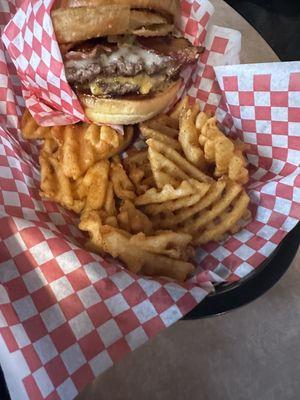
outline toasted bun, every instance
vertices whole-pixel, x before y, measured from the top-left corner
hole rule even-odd
[[[137,96],[133,98],[107,99],[89,95],[77,93],[80,100],[85,110],[86,116],[93,122],[97,124],[101,123],[126,125],[139,123],[150,119],[164,110],[173,102],[180,87],[180,80],[174,83],[173,83],[165,90],[148,97],[141,97]]]
[[[73,0],[61,0],[56,2],[51,12],[52,20],[57,39],[60,44],[82,41],[97,37],[112,35],[133,34],[146,36],[148,31],[150,36],[157,36],[169,33],[173,28],[174,21],[179,17],[180,11],[180,5],[179,0]],[[160,20],[155,19],[155,11],[162,13]],[[136,26],[136,20],[141,21],[141,26]],[[144,27],[149,29],[141,29]]]

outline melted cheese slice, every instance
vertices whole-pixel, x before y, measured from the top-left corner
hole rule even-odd
[[[164,81],[165,81],[165,77],[160,75],[158,76],[151,76],[144,74],[139,74],[133,77],[126,77],[122,76],[116,77],[98,77],[97,80],[89,84],[90,88],[92,94],[98,96],[103,94],[104,92],[100,85],[104,85],[102,84],[109,85],[119,84],[121,85],[130,84],[137,87],[140,94],[149,94],[153,90],[161,86]]]

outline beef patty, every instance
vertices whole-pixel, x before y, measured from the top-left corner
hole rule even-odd
[[[94,95],[108,96],[123,95],[131,93],[145,94],[164,86],[169,82],[177,79],[182,69],[187,65],[196,62],[201,49],[192,46],[186,39],[168,36],[156,38],[130,38],[126,40],[111,43],[103,39],[92,40],[76,46],[68,50],[64,56],[65,71],[68,82],[78,88],[91,91]]]

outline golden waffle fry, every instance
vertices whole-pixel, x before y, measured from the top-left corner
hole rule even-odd
[[[225,136],[223,132],[219,128],[217,124],[216,118],[212,118],[208,119],[201,129],[201,133],[199,137],[199,141],[202,146],[204,146],[204,152],[206,160],[210,163],[215,164],[215,176],[219,177],[223,175],[228,175],[233,180],[243,184],[247,183],[249,176],[248,170],[246,168],[246,161],[244,157],[239,143],[235,144],[232,140]]]
[[[146,149],[142,151],[138,151],[131,154],[124,160],[124,166],[130,179],[133,183],[135,187],[135,190],[138,195],[145,193],[150,187],[155,185],[155,184],[150,164],[148,158],[148,153]]]
[[[169,213],[165,215],[161,215],[157,218],[152,218],[153,225],[155,229],[176,229],[185,222],[188,218],[192,218],[203,210],[209,207],[222,196],[223,191],[226,186],[227,180],[221,177],[217,182],[213,183],[208,191],[204,197],[200,199],[200,201],[192,206],[179,210],[174,213]]]
[[[133,184],[128,177],[121,163],[112,163],[111,165],[110,174],[110,178],[112,182],[113,186],[114,192],[119,199],[126,200],[134,200],[136,196],[135,191],[134,185]]]
[[[127,266],[129,270],[135,273],[139,272],[146,275],[155,276],[166,276],[180,281],[184,281],[188,275],[194,272],[195,268],[192,264],[181,260],[177,260],[161,255],[156,254],[146,251],[131,243],[132,236],[126,232],[107,226],[100,227],[102,240],[103,249],[115,258],[120,258]]]
[[[179,121],[179,120],[181,113],[185,112],[189,107],[189,100],[187,96],[186,96],[179,102],[178,102],[172,111],[169,115],[172,119]]]
[[[209,115],[203,112],[201,112],[197,115],[195,123],[196,128],[200,133],[203,127],[206,123],[210,117]]]
[[[142,232],[148,235],[152,233],[153,231],[152,223],[146,215],[141,211],[137,209],[131,201],[125,200],[123,204],[122,204],[120,208],[120,212],[117,217],[120,227],[128,232],[133,233],[137,233]]]
[[[237,223],[243,216],[243,215],[247,209],[250,200],[248,196],[244,190],[229,209],[223,212],[219,217],[219,219],[216,223],[212,224],[202,233],[193,240],[194,245],[201,245],[213,240],[214,241],[219,241],[224,239],[224,234],[231,231],[232,227],[235,228]]]
[[[33,118],[30,113],[26,108],[25,110],[22,117],[20,127],[24,139],[35,140],[45,139],[49,137],[51,134],[51,127],[43,127],[39,126]]]
[[[90,240],[99,252],[102,251],[102,244],[101,246],[102,240],[100,230],[100,229],[102,225],[102,220],[100,216],[100,213],[96,211],[89,211],[82,212],[79,225],[79,229],[88,232],[90,236]]]
[[[27,109],[22,116],[21,127],[24,138],[31,139],[51,139],[54,143],[56,142],[58,147],[56,157],[62,165],[65,176],[75,180],[84,175],[89,168],[102,159],[108,159],[117,153],[122,151],[128,146],[132,139],[133,135],[133,127],[126,127],[124,135],[119,134],[113,129],[107,126],[98,126],[94,124],[85,124],[80,123],[71,125],[50,127],[39,127]]]
[[[180,143],[176,140],[175,139],[164,134],[159,131],[141,124],[140,127],[141,132],[143,137],[147,139],[151,138],[159,141],[173,148],[178,151],[182,150],[181,149]],[[199,148],[199,144],[198,142],[198,146]]]
[[[58,161],[52,156],[49,157],[46,153],[41,152],[39,159],[41,170],[41,185],[40,183],[41,191],[40,193],[43,198],[54,201],[60,204],[66,208],[70,210],[74,211],[78,213],[82,210],[84,206],[84,202],[75,195],[73,186],[69,178],[64,175],[62,168]]]
[[[188,176],[197,180],[201,182],[211,182],[213,178],[211,178],[201,171],[195,166],[188,161],[175,150],[171,148],[160,142],[153,139],[147,139],[147,143],[150,148],[155,150],[159,153],[163,155],[166,159],[170,161],[174,164]]]
[[[201,229],[204,229],[209,223],[215,219],[220,215],[231,205],[235,198],[239,195],[242,190],[242,186],[229,180],[228,181],[225,190],[222,196],[219,200],[214,202],[211,208],[205,210],[197,217],[191,220],[189,218],[184,225],[184,231],[188,232],[193,234]]]
[[[109,172],[110,164],[108,160],[99,161],[99,162],[89,168],[84,177],[76,182],[76,188],[79,198],[85,201],[85,210],[100,210],[104,206],[106,198],[109,181]]]
[[[188,234],[184,233],[178,233],[171,231],[162,231],[153,236],[147,236],[143,233],[139,233],[131,237],[130,243],[144,250],[154,253],[168,256],[172,258],[179,259],[186,259],[190,254],[186,252],[187,246],[192,242],[192,236]]]
[[[182,181],[180,185],[176,189],[169,184],[165,185],[160,191],[154,188],[149,189],[146,193],[140,196],[135,199],[135,204],[139,206],[144,205],[156,203],[162,203],[166,201],[174,200],[180,198],[188,196],[195,193],[198,190],[195,186],[195,180],[190,180],[188,181]]]
[[[103,209],[106,213],[108,217],[115,216],[116,216],[117,210],[116,212],[116,207],[113,188],[112,182],[109,182],[107,186],[106,196]]]
[[[170,184],[174,187],[178,186],[182,180],[189,179],[189,176],[182,171],[179,167],[163,155],[150,146],[148,152],[151,167],[156,185],[161,190],[166,184]]]
[[[164,202],[160,204],[151,204],[144,206],[144,210],[147,215],[155,216],[161,213],[168,213],[183,209],[189,207],[190,207],[199,202],[202,197],[206,194],[210,187],[210,185],[206,183],[199,183],[200,187],[198,186],[196,193],[189,196],[184,197],[169,201]]]
[[[167,115],[161,114],[152,119],[141,124],[139,125],[145,126],[154,130],[158,131],[167,136],[174,139],[178,138],[179,130],[179,121],[172,118]]]
[[[199,134],[195,125],[195,119],[199,111],[197,106],[193,109],[189,109],[186,111],[181,113],[179,121],[180,127],[178,139],[185,155],[186,159],[203,171],[207,169],[207,165],[203,151],[200,147],[199,142]]]

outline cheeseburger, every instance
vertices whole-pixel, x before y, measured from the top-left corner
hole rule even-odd
[[[180,0],[62,0],[56,2],[51,14],[56,37],[62,52],[67,80],[76,93],[84,108],[88,118],[95,123],[124,124],[132,124],[144,121],[159,113],[172,103],[180,86],[180,73],[186,66],[197,62],[200,49],[193,46],[185,39],[174,35],[174,26],[180,15]]]

